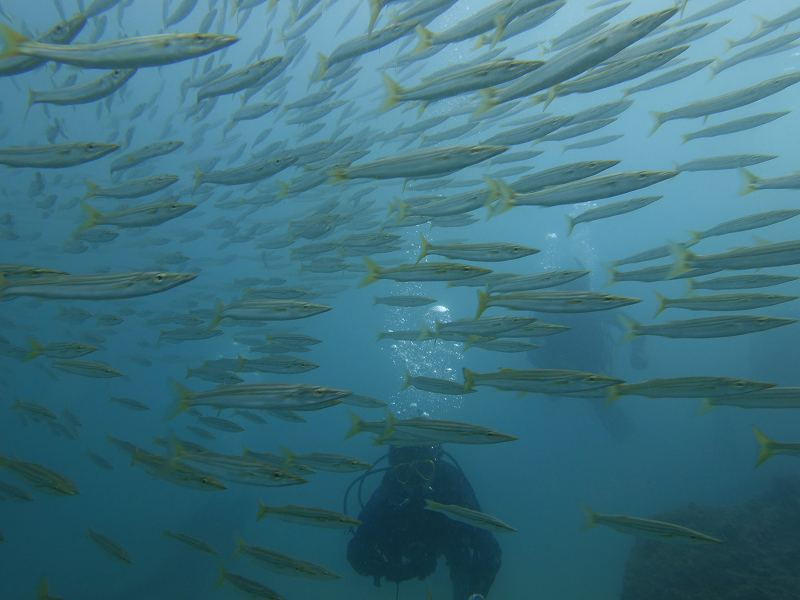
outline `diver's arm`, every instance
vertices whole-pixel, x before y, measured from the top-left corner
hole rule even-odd
[[[487,595],[499,570],[501,563],[501,549],[494,535],[488,531],[453,521],[448,521],[448,533],[445,537],[443,552],[448,562],[453,589],[453,600],[465,600],[472,594]],[[441,501],[479,510],[480,506],[474,491],[466,477],[458,470],[451,468],[442,472],[445,496]]]
[[[349,562],[359,574],[374,577],[377,586],[382,576],[390,581],[397,582],[415,578],[423,578],[435,570],[436,558],[434,550],[424,543],[423,537],[410,543],[399,534],[399,528],[412,529],[418,520],[418,511],[409,511],[397,494],[393,486],[381,484],[361,511],[359,518],[362,522],[349,542],[347,554]],[[424,537],[424,531],[419,532]]]
[[[348,544],[347,555],[348,560],[355,571],[362,575],[381,577],[386,576],[389,570],[390,559],[383,547],[391,536],[389,529],[389,517],[385,485],[381,484],[373,494],[359,515],[360,524],[356,530],[354,536]]]

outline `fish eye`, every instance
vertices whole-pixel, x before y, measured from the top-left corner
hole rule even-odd
[[[154,277],[154,279],[155,281],[160,283],[160,282],[164,281],[165,277],[163,273],[157,273]]]
[[[91,143],[88,143],[86,146],[87,149],[91,151],[93,151],[95,148],[95,144]]]

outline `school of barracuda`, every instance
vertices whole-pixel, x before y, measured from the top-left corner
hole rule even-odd
[[[777,127],[790,112],[760,112],[758,101],[782,93],[793,107],[800,71],[772,71],[769,57],[798,48],[797,7],[766,21],[718,57],[695,54],[694,41],[725,34],[727,10],[756,0],[689,1],[641,14],[635,2],[564,0],[501,0],[487,2],[453,22],[447,14],[471,0],[168,0],[158,5],[159,31],[127,35],[125,19],[140,0],[79,0],[73,15],[66,0],[40,3],[53,28],[30,36],[7,0],[2,3],[0,73],[50,125],[28,145],[0,144],[3,179],[24,185],[40,221],[71,223],[67,238],[37,237],[38,223],[17,222],[7,200],[0,229],[5,264],[0,264],[0,353],[9,371],[38,368],[64,386],[73,378],[115,379],[103,410],[127,409],[128,418],[160,410],[166,419],[146,448],[125,439],[124,428],[107,432],[107,445],[70,450],[70,461],[95,464],[97,480],[128,463],[161,482],[220,494],[237,485],[271,487],[309,485],[317,471],[350,473],[369,468],[369,463],[327,447],[309,454],[271,451],[216,452],[213,440],[287,421],[301,423],[316,410],[378,410],[377,421],[352,413],[350,436],[367,431],[380,444],[491,444],[512,442],[525,432],[502,432],[481,424],[386,413],[387,402],[364,394],[356,381],[310,379],[319,343],[359,355],[388,339],[410,344],[451,343],[505,355],[536,349],[536,339],[566,329],[528,314],[618,311],[629,335],[673,338],[689,352],[693,339],[749,335],[779,327],[797,327],[795,318],[759,315],[758,309],[797,301],[798,296],[771,290],[800,278],[768,269],[800,265],[800,239],[753,241],[713,253],[702,248],[707,238],[759,230],[800,216],[793,199],[768,203],[774,190],[798,190],[800,175],[758,176],[758,165],[781,157],[765,153],[718,155],[631,171],[615,157],[616,120],[634,106],[653,113],[653,132],[641,132],[644,148],[656,147],[675,119],[696,120],[684,143],[703,137],[745,135],[755,128]],[[689,212],[647,243],[652,248],[614,261],[611,281],[650,282],[650,298],[617,295],[613,290],[563,291],[558,286],[589,275],[587,270],[537,270],[532,261],[515,270],[514,262],[538,254],[536,234],[522,240],[474,241],[481,217],[535,219],[539,211],[568,207],[568,227],[606,227],[635,237],[630,215],[670,201],[672,179],[721,169],[745,180],[742,194],[764,196],[748,215],[699,231]],[[405,372],[405,387],[454,396],[492,390],[613,401],[623,396],[705,399],[707,407],[799,408],[800,389],[718,373],[625,381],[609,373],[583,372],[566,364],[560,369],[463,370],[463,381]],[[377,331],[379,341],[361,349],[352,339],[330,339],[314,321],[349,294],[369,294],[365,286],[384,279],[373,310],[415,311],[435,303],[444,283],[475,290],[475,312],[407,331]],[[42,493],[78,497],[82,492],[66,473],[0,442],[0,498],[28,502]],[[127,365],[156,366],[173,344],[204,346],[213,337],[236,342],[239,352],[174,365],[186,378],[146,382],[157,394],[139,399],[126,376]],[[29,424],[32,445],[42,430],[81,443],[80,409],[57,410],[45,399],[28,400],[19,393],[4,406]],[[340,575],[315,562],[325,557],[293,557],[231,536],[231,544],[265,568],[335,584]],[[645,518],[587,511],[588,520],[629,534],[722,543],[715,535]],[[252,515],[344,530],[359,522],[329,507],[260,504]],[[251,597],[284,598],[282,594],[225,561],[220,578]],[[333,5],[348,6],[343,28],[355,19],[365,27],[356,37],[317,37]],[[479,527],[516,531],[495,516],[431,502],[431,509]],[[702,77],[722,78],[753,59],[764,67],[761,80],[728,79],[724,93],[705,93]],[[136,567],[124,541],[86,524],[88,537],[110,557]],[[88,139],[65,110],[89,102],[108,136]],[[568,4],[584,10],[586,19],[547,39],[538,30]],[[618,95],[574,113],[558,111],[562,97],[610,89]],[[212,556],[221,551],[202,540],[204,531],[164,531],[162,544],[177,542]],[[663,104],[658,89],[688,78],[699,82],[695,94],[681,105]],[[800,442],[778,442],[756,429],[760,463],[776,454],[800,454]],[[111,351],[119,326],[141,329],[141,348]],[[225,241],[212,255],[192,256],[192,244],[211,230]],[[111,250],[143,255],[141,271],[103,261]],[[645,301],[659,304],[652,322],[637,322],[623,308]],[[431,71],[429,58],[459,43],[461,61]],[[676,278],[689,279],[691,294],[666,298],[657,284]],[[310,72],[297,70],[313,41],[326,49]],[[63,191],[84,185],[86,162],[108,172],[85,182],[84,198]],[[161,83],[149,98],[136,97],[136,82],[148,76]],[[179,112],[164,118],[159,106],[167,94],[180,96]],[[32,88],[25,79],[31,71],[47,72],[52,85]],[[230,47],[252,47],[249,61],[226,62]],[[382,114],[402,111],[402,127],[382,128]],[[4,107],[1,138],[9,139],[7,123],[26,117]],[[29,333],[44,312],[56,315],[45,333]],[[242,263],[251,276],[224,280],[224,270]],[[294,218],[274,220],[270,214],[278,205],[292,205]],[[261,39],[239,38],[238,30],[257,21]],[[383,68],[369,72],[358,63],[379,52]],[[169,310],[154,311],[147,299],[156,294],[168,297]],[[58,254],[79,258],[85,268],[65,271]],[[275,123],[294,127],[290,140],[272,136]],[[189,60],[192,75],[178,80],[170,69]],[[406,294],[398,282],[417,282],[422,293]],[[369,81],[368,93],[349,93],[357,81]],[[50,598],[47,580],[41,581],[40,598]],[[192,135],[175,137],[181,121]],[[0,533],[4,547],[19,542]],[[237,108],[218,108],[233,97]]]

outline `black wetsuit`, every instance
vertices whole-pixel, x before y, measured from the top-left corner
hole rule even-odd
[[[444,556],[448,565],[453,586],[453,600],[467,600],[470,594],[487,594],[500,567],[501,551],[496,539],[490,532],[455,521],[440,513],[425,509],[424,498],[418,497],[410,498],[390,469],[358,517],[362,522],[348,546],[348,561],[359,574],[374,577],[377,586],[382,576],[393,583],[416,578],[423,579],[434,573],[438,556]],[[480,510],[474,491],[462,472],[447,461],[439,460],[431,491],[427,497],[438,502],[457,505]]]

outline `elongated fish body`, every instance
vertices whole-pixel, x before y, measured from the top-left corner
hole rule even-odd
[[[700,232],[693,232],[693,240],[699,241],[700,239],[755,229],[767,226],[793,218],[800,215],[800,209],[785,209],[765,212],[738,218],[720,224]]]
[[[106,97],[120,88],[136,73],[136,69],[129,69],[123,70],[117,69],[89,83],[59,89],[43,91],[29,90],[29,105],[43,103],[61,105],[72,105],[88,103]]]
[[[261,519],[268,516],[289,522],[326,528],[348,528],[360,525],[360,521],[345,514],[321,508],[295,505],[275,506],[268,506],[260,501],[257,519]]]
[[[295,163],[298,159],[297,154],[282,154],[254,160],[239,167],[223,170],[203,172],[198,169],[195,176],[195,187],[205,183],[212,183],[224,185],[241,185],[256,182],[276,174]]]
[[[522,77],[500,91],[488,102],[486,108],[494,104],[505,102],[541,91],[572,78],[610,58],[645,36],[677,13],[677,7],[646,15],[612,27],[572,47],[561,51],[543,66],[532,73]]]
[[[790,23],[795,20],[800,19],[800,7],[795,7],[787,12],[772,19],[763,20],[755,30],[750,34],[741,39],[729,41],[728,43],[729,49],[737,46],[755,41]]]
[[[400,200],[398,210],[398,220],[402,220],[408,215],[419,215],[431,217],[437,217],[463,214],[480,208],[486,205],[491,199],[489,190],[484,189],[468,192],[448,197],[432,199],[425,202],[410,204]]]
[[[424,80],[419,84],[411,88],[403,88],[396,84],[389,76],[384,74],[388,95],[385,106],[389,107],[394,106],[397,102],[416,101],[429,102],[454,96],[476,90],[483,89],[511,81],[542,66],[543,62],[539,61],[525,61],[510,59],[500,59],[459,69],[457,68],[441,77],[430,80]]]
[[[628,7],[631,2],[623,2],[592,15],[583,21],[570,28],[560,35],[553,39],[547,47],[547,51],[557,51],[563,49],[579,40],[595,34],[606,25],[608,21]]]
[[[339,404],[349,391],[307,384],[240,384],[219,386],[203,392],[195,392],[177,384],[176,388],[179,394],[179,405],[175,412],[180,413],[194,406],[210,406],[221,410],[230,408],[247,409],[283,409],[295,411],[317,410]]]
[[[800,82],[800,72],[792,72],[759,83],[752,86],[734,91],[723,95],[692,103],[684,107],[665,112],[654,112],[655,125],[653,131],[657,129],[664,123],[671,120],[703,117],[747,105],[775,94],[795,84]]]
[[[763,56],[769,55],[796,47],[792,43],[800,38],[800,31],[795,31],[783,35],[758,45],[746,49],[725,59],[720,59],[716,61],[711,70],[715,75],[729,68],[746,61]]]
[[[105,187],[101,187],[88,180],[87,185],[88,189],[86,197],[104,197],[120,199],[142,197],[162,190],[172,185],[178,181],[178,176],[174,175],[159,175],[133,180],[129,180],[119,184]]]
[[[78,12],[72,19],[57,24],[39,39],[38,41],[46,43],[63,44],[68,44],[78,35],[85,25],[89,16]],[[28,56],[0,57],[0,76],[7,76],[22,73],[33,69],[42,64],[45,60]]]
[[[57,144],[47,146],[15,147],[0,148],[0,163],[13,167],[48,168],[62,168],[74,166],[99,159],[117,150],[119,146],[115,144],[110,144],[95,142],[73,142],[75,143]]]
[[[123,374],[109,365],[101,362],[72,359],[60,359],[52,361],[52,366],[66,372],[91,378],[113,378],[122,376]]]
[[[368,274],[361,285],[367,285],[379,279],[388,279],[405,282],[418,281],[451,281],[476,277],[491,272],[487,269],[458,263],[438,263],[406,264],[395,267],[381,267],[365,257],[368,270]]]
[[[182,0],[172,13],[166,18],[164,23],[165,27],[170,27],[177,24],[188,16],[196,6],[198,0]]]
[[[183,145],[183,141],[173,140],[168,140],[151,144],[121,156],[113,161],[110,166],[110,170],[112,173],[136,166],[149,159],[172,153]]]
[[[703,289],[716,290],[745,289],[754,289],[774,286],[797,281],[800,277],[783,275],[757,274],[739,275],[719,277],[706,280],[698,280],[690,279],[688,282],[691,290]]]
[[[509,369],[501,369],[495,372],[485,373],[478,373],[464,368],[465,389],[470,390],[477,386],[488,386],[503,390],[546,394],[575,393],[602,389],[622,383],[622,380],[595,373],[566,369],[529,369],[525,370]]]
[[[251,598],[258,598],[264,600],[285,600],[285,598],[267,586],[245,576],[227,571],[224,567],[220,566],[220,571],[219,580],[220,584],[227,582],[231,583],[238,590]]]
[[[92,44],[56,44],[31,41],[6,27],[0,27],[0,35],[6,43],[6,50],[0,57],[21,55],[86,68],[117,69],[133,69],[171,64],[205,55],[217,51],[238,41],[237,36],[212,34],[164,34],[129,38]]]
[[[418,23],[414,20],[408,20],[392,24],[371,34],[362,35],[343,43],[336,47],[329,56],[320,55],[319,73],[323,76],[332,65],[353,59],[383,47],[399,39],[411,31]]]
[[[392,444],[396,441],[401,443],[410,441],[414,445],[426,441],[431,442],[469,444],[492,444],[516,441],[518,437],[491,429],[483,426],[454,421],[425,418],[397,419],[390,414],[387,419],[386,428],[380,436],[376,439],[376,443],[381,444],[385,443]]]
[[[525,291],[530,291],[553,287],[574,281],[589,274],[588,270],[556,270],[532,275],[523,275],[515,276],[496,282],[490,283],[488,286],[489,291],[495,293],[499,293]]]
[[[739,394],[733,395],[708,397],[707,402],[708,406],[734,406],[742,408],[767,409],[795,409],[800,408],[800,387],[773,387],[743,395]]]
[[[625,172],[585,179],[547,188],[526,194],[516,194],[512,192],[503,196],[496,211],[501,212],[515,206],[556,206],[612,197],[647,187],[679,175],[679,171],[639,171],[637,172]]]
[[[743,174],[746,180],[746,184],[742,192],[744,195],[753,191],[765,189],[800,189],[800,171],[789,175],[770,178],[759,177],[744,169]]]
[[[135,206],[131,208],[114,211],[102,212],[85,203],[83,205],[87,215],[87,220],[78,230],[82,231],[100,225],[112,225],[117,227],[126,228],[148,227],[158,225],[183,215],[197,207],[194,203],[183,203],[172,201],[157,202]]]
[[[680,24],[688,23],[700,20],[728,9],[742,3],[745,0],[721,0],[695,13],[689,15],[681,19]]]
[[[456,146],[413,151],[409,153],[385,158],[359,165],[355,164],[348,167],[333,170],[331,174],[335,180],[343,180],[361,178],[381,179],[402,178],[414,178],[446,175],[487,160],[507,150],[507,146],[477,145],[473,146]]]
[[[466,524],[493,532],[505,533],[518,531],[516,529],[494,516],[479,511],[474,509],[452,504],[445,504],[426,499],[426,509],[441,513],[452,519]]]
[[[539,141],[544,142],[551,141],[566,140],[599,130],[615,122],[617,118],[607,118],[583,122],[576,125],[565,127],[557,130],[539,139]]]
[[[739,270],[800,264],[800,240],[792,240],[792,241],[762,244],[750,247],[738,248],[730,251],[706,255],[697,255],[685,249],[674,248],[677,254],[677,260],[674,270],[677,274],[687,268],[715,269],[719,270],[728,269]]]
[[[630,320],[625,321],[628,328],[628,335],[632,337],[647,335],[674,338],[709,338],[730,337],[763,331],[795,323],[797,319],[746,315],[732,315],[730,316],[707,317],[686,320],[672,321],[661,324],[643,325]]]
[[[649,205],[661,199],[664,196],[646,196],[648,197],[635,198],[629,199],[587,210],[573,217],[567,217],[568,221],[569,230],[570,234],[577,224],[594,221],[624,214],[634,211]]]
[[[641,56],[625,61],[616,62],[576,79],[555,85],[546,99],[550,100],[555,97],[564,96],[575,93],[586,93],[606,88],[642,76],[667,63],[687,50],[689,46],[683,45]]]
[[[707,137],[711,137],[744,131],[769,123],[790,113],[790,111],[783,111],[781,112],[765,113],[746,117],[702,129],[682,136],[684,143],[694,139]]]
[[[623,515],[611,515],[594,513],[590,509],[586,509],[587,515],[587,526],[592,527],[599,524],[607,526],[626,534],[664,540],[672,540],[719,544],[723,541],[694,530],[679,525],[666,522]]]
[[[310,317],[331,310],[330,306],[295,300],[254,300],[234,303],[222,307],[219,318],[227,318],[237,320],[290,320]]]
[[[339,575],[322,566],[313,563],[288,556],[266,548],[247,544],[241,538],[237,543],[237,553],[246,555],[252,558],[260,564],[270,570],[292,576],[301,577],[310,579],[327,580],[340,579]]]
[[[509,185],[515,193],[531,193],[548,187],[560,185],[594,176],[618,164],[619,160],[596,160],[567,164],[537,172],[531,175],[518,179]],[[501,193],[496,191],[497,196]]]
[[[215,549],[207,543],[192,536],[179,532],[168,530],[164,530],[163,533],[164,537],[170,538],[182,542],[182,543],[199,551],[209,554],[216,555],[217,553]]]
[[[691,75],[700,71],[713,63],[715,59],[708,59],[680,66],[667,72],[653,77],[629,88],[625,89],[625,96],[635,93],[652,89],[681,80]]]
[[[129,298],[159,293],[188,282],[196,277],[196,273],[140,272],[109,274],[82,276],[66,275],[37,279],[33,282],[18,281],[6,286],[0,285],[0,299],[21,296],[29,296],[52,299],[101,300]]]
[[[198,90],[197,97],[198,101],[226,94],[231,94],[258,85],[283,61],[284,57],[279,56],[264,59],[240,69],[230,72],[216,80],[209,82]]]
[[[458,260],[467,260],[485,262],[492,262],[512,260],[538,253],[538,249],[515,244],[495,243],[469,244],[433,244],[423,237],[421,251],[418,261],[430,254],[434,254]]]
[[[632,298],[592,292],[552,291],[531,291],[511,292],[503,294],[494,294],[478,291],[479,300],[478,317],[488,308],[494,306],[500,306],[514,310],[528,310],[536,312],[571,313],[591,312],[612,309],[641,302],[639,298]]]
[[[413,376],[406,371],[404,384],[402,389],[413,387],[417,389],[433,393],[447,395],[461,395],[471,392],[475,390],[465,391],[463,383],[451,380],[422,376]]]
[[[696,398],[727,397],[745,394],[758,393],[773,387],[771,383],[726,377],[695,376],[691,377],[653,379],[636,383],[623,383],[612,387],[612,400],[619,396],[630,395],[643,396],[653,398]]]
[[[272,102],[263,102],[258,104],[246,105],[237,110],[231,117],[232,121],[239,121],[256,119],[278,108],[279,104]]]
[[[675,169],[679,171],[697,171],[718,170],[735,169],[762,163],[777,158],[777,155],[752,154],[741,154],[712,157],[699,159],[675,165]]]
[[[506,24],[503,29],[498,29],[491,39],[486,39],[486,36],[482,36],[479,40],[480,45],[490,42],[493,44],[506,40],[533,29],[546,21],[556,14],[566,4],[566,0],[553,0],[544,5],[518,16]]]
[[[0,468],[7,469],[23,479],[34,488],[44,492],[58,495],[71,496],[78,495],[78,488],[73,482],[64,476],[40,464],[19,460],[4,456],[0,456]]]
[[[501,317],[492,317],[475,320],[468,319],[446,322],[448,323],[436,322],[436,334],[453,333],[481,336],[491,336],[500,335],[507,336],[510,331],[536,324],[536,319],[532,317],[503,316]]]
[[[184,98],[189,89],[199,88],[224,76],[230,69],[232,65],[229,63],[225,64],[219,65],[209,71],[198,75],[194,77],[185,79],[181,84],[182,99]]]
[[[485,8],[467,17],[444,31],[436,33],[430,32],[422,28],[418,29],[421,41],[417,51],[421,51],[431,45],[443,45],[466,40],[495,28],[502,30],[506,23],[513,22],[514,18],[549,2],[549,0],[498,0]]]
[[[521,144],[541,139],[550,134],[558,130],[572,121],[572,117],[568,115],[564,116],[558,115],[537,120],[530,124],[517,127],[496,134],[483,141],[484,144],[500,144],[509,146]]]
[[[705,23],[698,24],[671,30],[664,34],[631,46],[623,50],[612,58],[613,62],[630,60],[640,56],[663,50],[687,43],[696,37],[706,33],[712,26]]]
[[[687,271],[676,274],[673,265],[667,264],[640,268],[640,269],[628,271],[617,271],[616,269],[612,271],[612,283],[623,281],[628,281],[651,282],[664,281],[675,278],[683,278],[698,277],[716,272],[722,269],[712,268],[692,268]]]
[[[680,308],[689,310],[712,311],[731,311],[755,309],[784,303],[797,299],[797,296],[759,293],[728,293],[724,294],[704,295],[696,295],[683,298],[668,298],[658,295],[660,306],[657,314],[668,308]]]

